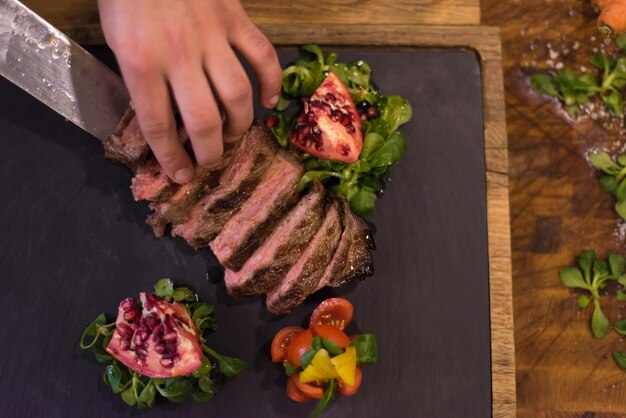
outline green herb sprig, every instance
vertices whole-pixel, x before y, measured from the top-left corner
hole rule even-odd
[[[587,155],[588,159],[591,165],[605,174],[599,180],[601,187],[614,195],[616,199],[615,209],[622,219],[626,220],[626,154],[622,154],[617,156],[614,161],[612,157],[607,152],[600,150],[594,150]]]
[[[564,268],[560,270],[560,280],[565,287],[581,289],[589,292],[589,295],[583,295],[579,296],[578,301],[579,307],[584,309],[593,301],[593,312],[591,318],[591,327],[594,337],[600,339],[607,335],[610,325],[608,318],[602,311],[600,304],[600,292],[605,286],[607,282],[615,280],[622,285],[626,285],[626,275],[624,271],[626,264],[626,259],[620,255],[612,253],[608,257],[608,261],[604,261],[598,260],[595,251],[591,250],[585,250],[580,253],[578,261],[578,266]]]
[[[301,187],[305,187],[316,179],[324,182],[333,192],[346,198],[354,212],[362,216],[370,214],[374,209],[378,194],[384,187],[383,177],[388,174],[391,166],[399,162],[406,149],[405,136],[397,129],[412,118],[412,110],[408,101],[400,96],[382,96],[371,80],[371,69],[367,63],[361,60],[351,63],[337,63],[337,54],[331,53],[325,56],[317,45],[306,45],[301,49],[308,54],[284,70],[283,77],[281,99],[275,113],[276,120],[271,129],[282,147],[292,149],[289,144],[289,136],[296,122],[293,109],[289,109],[298,99],[309,98],[321,83],[329,71],[333,71],[347,87],[355,103],[365,103],[369,106],[376,106],[379,113],[378,117],[362,122],[363,140],[363,148],[358,161],[350,164],[320,159],[293,149],[301,155],[305,163],[306,171],[300,182]]]
[[[107,324],[105,315],[101,314],[85,328],[79,345],[83,349],[92,349],[98,363],[108,363],[103,374],[104,382],[109,385],[114,393],[119,394],[125,403],[138,409],[148,409],[153,406],[158,395],[175,403],[182,403],[191,397],[198,402],[207,402],[219,391],[226,380],[234,377],[245,371],[246,365],[240,359],[220,355],[205,344],[206,334],[217,329],[213,306],[198,301],[197,295],[187,287],[175,287],[169,278],[158,280],[154,287],[154,294],[170,301],[183,302],[200,335],[203,352],[202,365],[189,375],[182,377],[162,379],[143,376],[131,370],[105,351],[114,330],[115,322]]]
[[[624,112],[624,104],[621,91],[626,84],[626,57],[614,59],[599,53],[594,53],[591,58],[590,63],[600,71],[600,83],[595,75],[588,73],[577,76],[571,68],[567,68],[554,75],[544,74],[532,74],[531,79],[531,86],[536,92],[558,98],[564,104],[567,111],[573,117],[580,115],[580,106],[588,103],[592,96],[599,95],[611,113],[617,116],[622,116]]]

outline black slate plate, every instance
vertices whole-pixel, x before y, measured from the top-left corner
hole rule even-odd
[[[227,297],[223,284],[207,281],[207,273],[214,264],[208,252],[194,252],[178,239],[155,239],[145,222],[146,205],[133,202],[129,189],[131,173],[104,160],[100,143],[4,80],[0,80],[0,190],[4,200],[0,210],[0,262],[2,321],[0,329],[0,417],[109,417],[122,415],[248,417],[282,417],[307,416],[314,406],[291,403],[285,395],[285,378],[280,368],[269,361],[269,344],[274,333],[285,325],[305,323],[316,303],[334,294],[349,298],[356,307],[353,331],[372,332],[379,338],[379,365],[364,367],[364,382],[356,398],[337,400],[324,415],[330,417],[475,417],[491,415],[491,395],[487,241],[481,84],[479,63],[473,52],[457,50],[360,50],[341,50],[340,60],[365,59],[372,65],[375,80],[385,94],[400,93],[412,101],[414,120],[403,129],[409,142],[407,152],[370,221],[376,226],[375,276],[362,283],[334,291],[329,289],[318,293],[290,315],[277,318],[267,314],[260,297],[235,301]],[[201,298],[216,305],[220,328],[207,343],[224,354],[239,356],[249,364],[249,371],[228,384],[220,395],[206,405],[190,402],[179,406],[160,401],[150,412],[136,412],[121,402],[101,381],[102,366],[77,346],[83,327],[103,310],[112,318],[121,299],[151,288],[155,280],[166,275],[197,290]],[[283,62],[293,59],[294,51],[283,51]],[[101,51],[100,55],[111,63],[111,54]]]

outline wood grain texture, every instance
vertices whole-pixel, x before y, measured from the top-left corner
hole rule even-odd
[[[590,148],[601,147],[614,151],[624,144],[621,119],[609,120],[596,110],[574,122],[569,119],[554,100],[531,93],[528,82],[528,74],[563,65],[572,67],[578,72],[589,67],[589,57],[595,48],[615,53],[614,46],[604,46],[595,28],[595,16],[588,1],[504,0],[482,0],[483,23],[501,27],[510,169],[510,185],[518,416],[525,417],[619,417],[626,416],[626,385],[623,372],[612,361],[611,352],[618,349],[626,352],[626,346],[615,332],[600,340],[594,340],[589,329],[590,309],[581,311],[576,304],[576,295],[559,283],[558,268],[574,263],[579,250],[595,247],[603,257],[612,250],[624,251],[624,238],[619,234],[612,198],[599,187],[595,174],[586,161],[585,154]],[[603,298],[603,310],[614,322],[624,314],[624,305],[609,296]]]
[[[283,0],[275,1],[253,0],[243,0],[242,2],[252,20],[258,24],[291,24],[296,18],[300,25],[335,24],[343,25],[350,24],[373,24],[464,25],[478,25],[480,21],[480,0],[343,0],[339,1],[327,0],[311,0],[299,1]],[[96,0],[66,0],[52,2],[48,0],[25,0],[26,4],[79,43],[103,43],[103,36],[100,28]]]
[[[490,263],[490,291],[492,346],[492,375],[493,415],[497,417],[510,417],[515,415],[515,373],[512,308],[509,209],[507,146],[504,116],[503,87],[498,29],[483,27],[447,27],[443,26],[427,27],[391,25],[362,26],[352,27],[326,25],[308,28],[286,25],[261,25],[261,29],[268,35],[271,41],[279,45],[297,45],[314,42],[324,45],[378,46],[423,47],[464,47],[474,49],[479,56],[482,65],[485,143],[488,225],[488,239]]]

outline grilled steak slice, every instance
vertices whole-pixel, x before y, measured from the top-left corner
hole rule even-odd
[[[333,256],[330,262],[326,268],[316,288],[316,290],[328,285],[334,287],[338,287],[344,284],[354,281],[361,280],[373,274],[373,261],[370,250],[375,248],[373,238],[365,221],[352,212],[347,201],[343,198],[339,196],[338,200],[340,204],[344,227],[339,243]]]
[[[316,233],[305,250],[283,279],[280,284],[268,293],[266,303],[268,311],[275,314],[287,313],[303,302],[305,298],[315,290],[319,281],[334,253],[342,233],[341,217],[339,213],[337,201],[333,200],[328,208],[326,217],[320,228]]]
[[[114,133],[110,135],[102,141],[105,153],[105,157],[113,161],[126,166],[134,170],[145,158],[150,151],[150,149],[140,129],[134,110],[132,108],[128,110],[119,123]]]
[[[199,201],[191,208],[185,221],[173,227],[173,235],[182,237],[192,246],[197,249],[208,245],[222,229],[225,224],[241,207],[243,203],[255,189],[273,160],[277,147],[273,135],[270,130],[257,120],[244,136],[234,152],[232,162],[220,178],[218,187]]]
[[[209,167],[201,166],[196,166],[193,179],[188,183],[181,185],[171,183],[169,191],[170,197],[166,199],[150,204],[150,208],[155,211],[155,216],[162,218],[165,224],[170,223],[177,224],[182,222],[186,219],[189,208],[204,196],[219,186],[219,180],[221,176],[230,163],[232,156],[232,150],[225,150],[224,154],[220,162],[215,165]]]
[[[220,233],[210,245],[214,253],[222,265],[234,271],[239,271],[245,262],[262,243],[282,217],[296,202],[299,192],[299,182],[304,170],[303,164],[298,157],[279,149],[263,178],[247,200],[243,204],[239,212],[228,221]]]
[[[256,295],[263,294],[274,288],[283,278],[295,263],[306,248],[314,234],[318,231],[324,217],[325,203],[325,194],[323,186],[317,181],[313,187],[280,222],[265,241],[252,255],[238,272],[227,269],[225,273],[225,282],[228,292],[233,296]]]
[[[148,157],[148,159],[138,166],[136,173],[132,180],[130,187],[135,201],[143,200],[154,201],[161,201],[167,199],[171,194],[171,181],[158,162],[154,157]]]

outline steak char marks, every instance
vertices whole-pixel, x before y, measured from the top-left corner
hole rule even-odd
[[[174,226],[172,232],[173,236],[181,236],[192,246],[196,249],[207,246],[217,235],[226,223],[241,207],[245,200],[249,197],[261,180],[272,161],[277,150],[277,146],[272,133],[260,123],[255,123],[238,144],[233,152],[232,160],[219,179],[219,186],[201,199],[191,207],[184,222]]]
[[[125,116],[116,132],[103,142],[106,156],[135,170],[131,188],[135,200],[148,200],[153,211],[147,220],[157,236],[163,236],[168,225],[172,224],[172,235],[182,237],[194,248],[210,246],[221,264],[226,267],[225,282],[228,293],[235,297],[267,294],[266,306],[269,311],[276,314],[286,313],[302,303],[307,296],[325,286],[338,286],[367,277],[373,273],[371,250],[375,247],[366,221],[352,213],[346,200],[328,193],[319,181],[315,181],[309,191],[302,195],[299,184],[305,167],[297,155],[278,149],[273,134],[257,121],[237,144],[226,146],[223,158],[213,167],[196,166],[193,181],[180,185],[172,182],[150,152],[131,109]],[[189,139],[182,127],[178,135],[183,144]]]
[[[275,314],[287,313],[303,302],[308,295],[314,292],[325,269],[334,254],[342,232],[341,218],[339,212],[337,201],[333,200],[326,208],[326,215],[322,224],[300,256],[297,261],[287,273],[279,285],[267,293],[266,305],[268,310]]]
[[[316,183],[313,187],[283,219],[272,232],[261,247],[255,251],[238,272],[226,269],[225,280],[227,291],[234,296],[257,295],[263,294],[271,290],[278,285],[298,259],[322,224],[326,203],[326,195],[322,184]]]
[[[304,172],[303,165],[298,157],[283,150],[279,150],[263,178],[250,196],[242,205],[241,210],[228,221],[221,232],[211,244],[211,248],[222,265],[235,271],[239,271],[246,261],[264,241],[284,215],[297,202],[299,195],[299,181]]]

